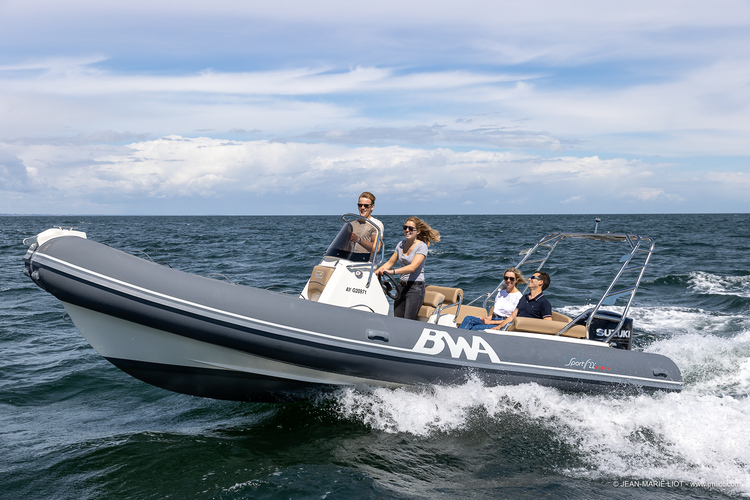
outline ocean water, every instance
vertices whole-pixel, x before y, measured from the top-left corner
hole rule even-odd
[[[533,385],[485,388],[476,380],[457,387],[430,387],[417,390],[347,389],[300,403],[266,404],[218,401],[176,394],[141,383],[110,365],[82,339],[57,300],[23,276],[24,239],[52,226],[75,226],[93,239],[189,272],[258,287],[300,291],[341,223],[336,216],[276,217],[140,217],[2,216],[0,225],[0,498],[151,499],[344,499],[649,498],[750,498],[750,321],[750,217],[747,213],[712,215],[603,215],[599,232],[631,232],[654,237],[657,248],[631,312],[635,327],[634,349],[669,355],[683,371],[686,386],[680,394],[586,396]],[[427,282],[462,287],[469,299],[495,288],[504,269],[520,260],[519,252],[550,231],[593,231],[595,216],[442,216],[423,217],[442,234],[442,241],[431,248],[427,263]],[[561,244],[546,269],[553,277],[547,294],[555,309],[573,315],[598,299],[622,250],[613,245],[564,249]],[[387,257],[401,235],[403,217],[384,216]]]

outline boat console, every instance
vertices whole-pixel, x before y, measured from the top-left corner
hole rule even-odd
[[[382,262],[384,249],[381,232],[378,226],[370,220],[354,214],[346,214],[342,217],[344,224],[326,251],[322,260],[313,269],[310,277],[300,295],[301,298],[317,302],[387,315],[389,311],[389,304],[380,282],[374,276],[375,267]],[[376,243],[373,249],[369,251],[357,241],[361,239]]]

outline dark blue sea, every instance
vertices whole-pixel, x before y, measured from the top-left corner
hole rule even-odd
[[[631,232],[654,237],[657,249],[630,314],[634,321],[634,348],[671,357],[684,373],[685,389],[679,394],[627,395],[581,395],[533,385],[487,388],[474,381],[461,386],[422,388],[418,390],[350,389],[298,403],[266,404],[218,401],[168,392],[131,378],[100,357],[65,316],[62,305],[23,276],[24,239],[53,226],[74,227],[86,232],[89,238],[188,272],[251,286],[299,292],[342,223],[337,216],[222,217],[0,216],[0,499],[498,499],[579,498],[713,499],[750,498],[750,216],[746,214],[710,215],[603,215],[599,232]],[[594,231],[594,215],[464,216],[424,216],[443,238],[430,248],[426,270],[428,283],[462,287],[469,299],[494,289],[503,273],[540,237],[551,231]],[[605,271],[612,271],[622,249],[575,247],[565,254],[562,244],[546,269],[553,277],[547,293],[554,308],[571,315],[593,304],[608,283]],[[405,216],[382,216],[388,254],[397,243]]]

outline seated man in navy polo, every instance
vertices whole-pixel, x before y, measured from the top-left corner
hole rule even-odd
[[[543,292],[549,285],[551,280],[547,273],[537,271],[529,278],[528,283],[529,293],[520,299],[516,308],[511,315],[492,329],[499,330],[512,321],[517,317],[537,318],[547,320],[552,320],[552,310],[551,305],[548,300],[544,297]]]

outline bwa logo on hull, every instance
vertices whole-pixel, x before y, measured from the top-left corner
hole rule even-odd
[[[486,340],[479,336],[473,336],[470,344],[466,338],[459,336],[454,340],[448,332],[425,328],[412,350],[416,352],[433,355],[437,355],[443,352],[447,345],[452,358],[458,359],[462,357],[475,362],[480,354],[486,354],[493,363],[501,363],[500,359]]]

